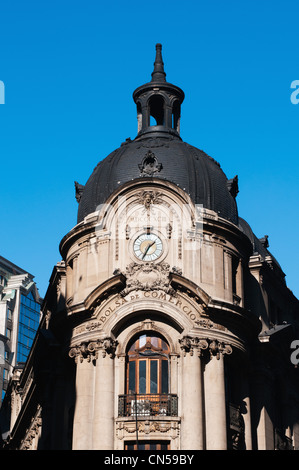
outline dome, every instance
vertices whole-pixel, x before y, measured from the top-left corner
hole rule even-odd
[[[76,197],[79,203],[78,216],[78,223],[82,222],[87,215],[96,211],[98,206],[105,203],[112,193],[126,183],[142,178],[156,178],[168,181],[176,185],[187,193],[195,204],[201,204],[204,208],[214,211],[221,217],[237,225],[238,221],[237,207],[235,198],[238,191],[237,178],[228,180],[217,162],[201,150],[183,141],[180,136],[180,119],[181,105],[184,99],[184,92],[178,87],[167,82],[161,52],[162,44],[156,44],[156,56],[151,81],[137,88],[132,95],[137,107],[138,127],[138,135],[133,141],[129,139],[99,163],[88,180],[85,186],[76,183]]]
[[[98,205],[105,203],[110,195],[124,184],[130,181],[146,177],[166,180],[176,185],[187,193],[195,204],[202,204],[206,208],[214,211],[221,217],[237,225],[238,221],[237,207],[232,188],[232,180],[228,180],[217,162],[201,150],[184,142],[176,136],[150,135],[145,137],[126,142],[108,156],[97,165],[82,191],[78,212],[78,223],[82,221],[87,215],[97,210]]]

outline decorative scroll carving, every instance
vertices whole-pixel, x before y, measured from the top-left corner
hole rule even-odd
[[[156,264],[151,262],[140,264],[134,262],[127,266],[125,275],[127,280],[126,283],[126,287],[121,293],[122,296],[126,296],[130,292],[134,290],[142,290],[149,291],[157,289],[161,290],[165,292],[174,296],[176,295],[175,290],[171,287],[170,283],[169,274],[170,270],[169,264],[165,263]]]
[[[150,434],[161,433],[166,434],[172,439],[176,439],[179,435],[179,419],[172,419],[170,420],[158,420],[160,421],[152,420],[142,420],[138,421],[137,426],[137,430],[139,434],[149,435]],[[116,427],[116,432],[118,439],[122,440],[136,432],[136,424],[135,419],[131,421],[121,422],[117,422]]]
[[[196,337],[189,336],[185,336],[179,340],[180,346],[183,351],[184,355],[189,352],[191,356],[197,351],[198,356],[202,355],[204,350],[207,350],[209,353],[211,358],[216,356],[216,359],[220,359],[221,355],[227,354],[227,355],[231,354],[233,350],[230,344],[226,343],[216,340],[204,339]]]
[[[211,358],[212,358],[214,355],[218,361],[222,355],[226,354],[229,355],[232,353],[232,349],[231,345],[227,344],[228,343],[221,342],[217,340],[212,340],[209,345],[209,350]]]
[[[163,203],[163,201],[161,197],[161,192],[155,190],[153,191],[144,190],[137,193],[137,203],[144,205],[145,209],[149,210],[152,203],[153,204],[159,204]]]
[[[186,336],[179,340],[179,342],[182,350],[183,350],[185,356],[187,352],[191,354],[189,355],[193,355],[196,351],[199,356],[202,354],[202,350],[206,350],[208,348],[209,344],[207,340],[205,339],[201,339],[197,337],[192,337]]]
[[[83,343],[70,349],[69,354],[70,357],[75,359],[75,362],[82,362],[85,358],[89,362],[94,359],[97,359],[100,351],[103,357],[106,357],[107,353],[111,358],[114,357],[116,349],[118,342],[109,337],[103,339],[99,339],[95,341],[92,341],[88,343]]]
[[[148,176],[152,177],[155,173],[160,172],[163,167],[161,163],[158,163],[158,161],[154,153],[149,150],[148,151],[143,159],[141,164],[138,165],[140,172],[141,176]]]
[[[40,429],[42,425],[41,410],[41,406],[38,406],[37,409],[36,413],[34,417],[32,417],[31,422],[29,426],[26,430],[25,436],[21,443],[20,449],[23,450],[36,450],[37,448],[37,442],[40,431]]]
[[[199,320],[198,320],[195,322],[197,326],[202,327],[206,329],[215,329],[225,331],[226,329],[223,325],[217,324],[211,321],[211,320],[207,318],[203,318]],[[203,304],[201,313],[204,313],[205,309]]]

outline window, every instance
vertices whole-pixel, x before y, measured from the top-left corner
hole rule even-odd
[[[140,440],[142,441],[138,441],[138,445],[136,441],[129,441],[125,443],[125,450],[168,450],[170,449],[170,445],[169,441],[144,441]]]
[[[20,362],[25,362],[28,356],[39,324],[40,318],[40,306],[35,300],[31,291],[27,296],[21,294],[20,314],[19,325],[18,338],[17,361]]]
[[[12,310],[9,308],[7,308],[7,318],[8,320],[12,320]]]
[[[169,391],[169,347],[165,340],[159,336],[147,334],[141,334],[129,347],[127,358],[126,381],[126,393],[128,394],[133,392],[139,394],[167,394]]]

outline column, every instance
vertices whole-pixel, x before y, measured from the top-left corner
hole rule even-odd
[[[206,450],[227,450],[227,424],[226,409],[225,386],[224,363],[224,354],[231,354],[232,350],[231,346],[220,342],[216,340],[212,340],[209,345],[210,359],[205,368],[204,377],[205,405],[205,410],[206,446]]]
[[[95,367],[94,367],[91,354],[88,351],[86,344],[81,344],[83,345],[72,348],[69,353],[70,357],[75,358],[76,364],[76,388],[75,405],[73,427],[73,439],[72,450],[92,450],[92,430],[93,408],[93,388]]]
[[[93,450],[114,450],[114,403],[115,399],[114,394],[114,355],[116,346],[116,342],[109,338],[97,341],[95,345],[96,353],[96,367],[94,401],[93,437],[92,446]]]
[[[240,389],[243,399],[243,409],[241,409],[242,416],[244,420],[244,430],[245,450],[252,450],[252,441],[251,418],[250,395],[250,390],[248,376],[245,370],[241,377]]]
[[[183,350],[182,361],[182,379],[181,414],[181,450],[203,450],[204,446],[203,415],[203,403],[202,380],[201,352],[208,347],[208,343],[204,340],[197,338],[185,337],[180,340],[181,348]]]

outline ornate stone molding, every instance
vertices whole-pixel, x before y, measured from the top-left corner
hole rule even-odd
[[[180,424],[178,418],[173,418],[169,420],[151,420],[147,419],[138,421],[137,424],[137,428],[138,434],[145,435],[151,434],[151,438],[154,438],[157,433],[157,437],[162,434],[166,435],[172,439],[176,439],[179,435]],[[126,438],[131,436],[136,433],[136,424],[135,420],[127,420],[125,421],[117,421],[116,426],[116,432],[118,439],[122,440]]]
[[[207,340],[196,337],[185,336],[179,340],[180,346],[183,351],[184,355],[186,355],[186,353],[190,353],[190,355],[193,355],[197,352],[198,356],[202,355],[202,351],[207,349],[209,346],[209,344]]]
[[[148,150],[142,161],[138,166],[140,171],[141,176],[149,176],[151,177],[155,175],[155,173],[160,172],[163,167],[161,163],[158,163],[158,161],[154,153],[150,150]]]
[[[191,355],[197,353],[200,357],[206,349],[209,354],[210,354],[210,358],[216,357],[217,361],[225,354],[230,355],[233,350],[231,345],[227,343],[216,340],[205,339],[196,337],[189,336],[185,336],[179,340],[180,346],[183,351],[184,356],[188,353]]]
[[[136,202],[144,206],[146,210],[150,210],[152,204],[160,204],[164,203],[162,197],[161,199],[162,193],[156,190],[144,190],[142,191],[141,191],[136,194],[137,198]]]
[[[223,331],[227,330],[226,329],[224,326],[213,322],[208,318],[203,318],[199,320],[198,320],[195,322],[197,326],[202,328],[209,329],[215,329]],[[203,313],[205,309],[203,307]]]
[[[42,424],[41,411],[42,411],[41,406],[38,406],[37,409],[35,416],[32,417],[29,427],[26,430],[25,436],[21,443],[20,450],[36,450],[37,446],[36,438],[38,438]]]
[[[176,295],[175,290],[171,287],[169,274],[170,272],[170,268],[169,264],[165,263],[156,264],[151,262],[140,264],[134,262],[127,266],[125,275],[126,277],[126,288],[121,293],[122,297],[134,290],[142,290],[149,291],[158,289],[174,296]]]
[[[70,349],[69,354],[70,357],[75,359],[76,364],[78,361],[82,362],[85,358],[89,362],[94,359],[98,358],[99,353],[101,353],[103,358],[107,355],[112,358],[114,357],[116,348],[118,343],[110,337],[106,337],[106,338],[88,342],[89,343],[83,343],[78,346],[75,346]]]
[[[231,345],[217,340],[212,340],[209,345],[210,358],[215,357],[218,361],[222,355],[226,354],[229,355],[231,354],[233,350]]]

